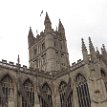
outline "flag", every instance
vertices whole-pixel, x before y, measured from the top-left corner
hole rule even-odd
[[[17,60],[19,65],[20,61],[19,54],[18,55],[18,59]]]
[[[40,14],[40,18],[43,13],[43,9]]]

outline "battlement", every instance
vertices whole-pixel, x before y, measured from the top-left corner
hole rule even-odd
[[[78,62],[73,62],[71,68],[70,66],[70,70],[73,70],[84,65],[84,61],[80,59],[78,60],[76,61]]]
[[[2,59],[2,61],[0,61],[0,66],[6,68],[16,70],[18,70],[18,65],[19,67],[20,72],[29,73],[29,74],[33,74],[41,76],[50,77],[48,78],[53,77],[53,73],[49,72],[46,72],[42,70],[38,69],[34,69],[30,67],[25,66],[27,65],[23,65],[16,63],[15,63],[11,61],[9,61]]]
[[[59,73],[59,75],[63,75],[63,73],[67,73],[67,71],[65,70],[57,72],[46,72],[42,70],[38,69],[34,69],[30,67],[25,66],[27,65],[23,65],[16,63],[16,64],[13,62],[9,61],[9,62],[6,60],[2,59],[2,61],[0,61],[0,66],[11,69],[16,70],[18,69],[18,65],[20,70],[20,71],[26,73],[32,74],[32,73],[36,75],[47,77],[51,78],[57,76]],[[71,67],[70,68],[70,72],[84,65],[84,64],[83,60],[79,59],[79,60],[76,61],[78,62],[73,62]]]
[[[36,42],[43,38],[44,36],[44,32],[43,31],[39,33],[41,34],[37,34],[35,38],[35,42]]]
[[[35,42],[37,42],[41,40],[43,37],[44,39],[45,34],[44,31],[41,31],[39,35],[38,33],[35,37]],[[52,32],[54,33],[58,32],[56,30],[52,29]]]

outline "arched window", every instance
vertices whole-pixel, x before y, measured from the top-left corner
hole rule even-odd
[[[91,102],[89,92],[87,81],[84,76],[83,76],[80,74],[78,74],[76,78],[77,86],[77,92],[79,104],[79,107],[90,107],[91,106]]]
[[[34,107],[34,90],[32,82],[28,79],[24,82],[23,86],[24,84],[24,88],[27,94],[27,96],[30,101],[29,101],[32,106],[33,107]],[[28,102],[25,102],[27,101],[23,98],[25,97],[22,97],[22,107],[29,107]]]
[[[67,92],[67,83],[63,81],[62,80],[59,86],[59,91],[60,97],[61,107],[62,107],[65,100],[65,95]],[[71,100],[72,97],[72,93],[70,93],[68,98],[67,99],[66,107],[72,107],[72,105],[71,101],[72,99]]]
[[[7,76],[4,76],[2,80],[0,82],[1,82],[1,86],[0,86],[2,89],[3,94],[1,95],[3,95],[5,99],[5,104],[6,102],[8,106],[8,102],[9,98],[10,98],[14,95],[12,95],[14,90],[13,82],[10,76],[9,75],[5,75]],[[0,97],[0,103],[1,107],[4,107],[3,102],[3,100],[1,96]]]
[[[101,70],[101,75],[105,85],[105,86],[107,92],[107,79],[106,76],[107,78],[106,74],[102,68]]]
[[[46,99],[50,102],[51,106],[52,107],[52,93],[50,88],[48,84],[49,83],[45,83],[44,85],[43,83],[42,89],[42,93],[40,94],[44,93],[46,97]],[[49,107],[45,100],[44,101],[44,97],[43,99],[39,94],[39,99],[41,107]]]

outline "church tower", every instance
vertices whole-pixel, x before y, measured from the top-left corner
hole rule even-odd
[[[69,57],[68,53],[66,41],[65,30],[63,25],[60,19],[59,21],[58,30],[53,30],[52,28],[52,24],[50,19],[48,15],[48,13],[46,13],[45,20],[44,19],[44,24],[45,28],[44,31],[43,31],[35,37],[34,36],[31,28],[30,28],[28,36],[29,48],[29,59],[30,67],[35,68],[33,69],[39,68],[40,70],[44,70],[46,72],[57,72],[62,70],[67,69],[67,68],[69,65],[69,60],[68,55]]]

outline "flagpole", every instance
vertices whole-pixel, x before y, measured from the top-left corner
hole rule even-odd
[[[20,60],[19,55],[18,53],[17,64],[17,107],[20,107],[19,95],[18,97],[19,93],[18,94],[19,91],[19,79],[20,75],[19,77],[20,71]]]

